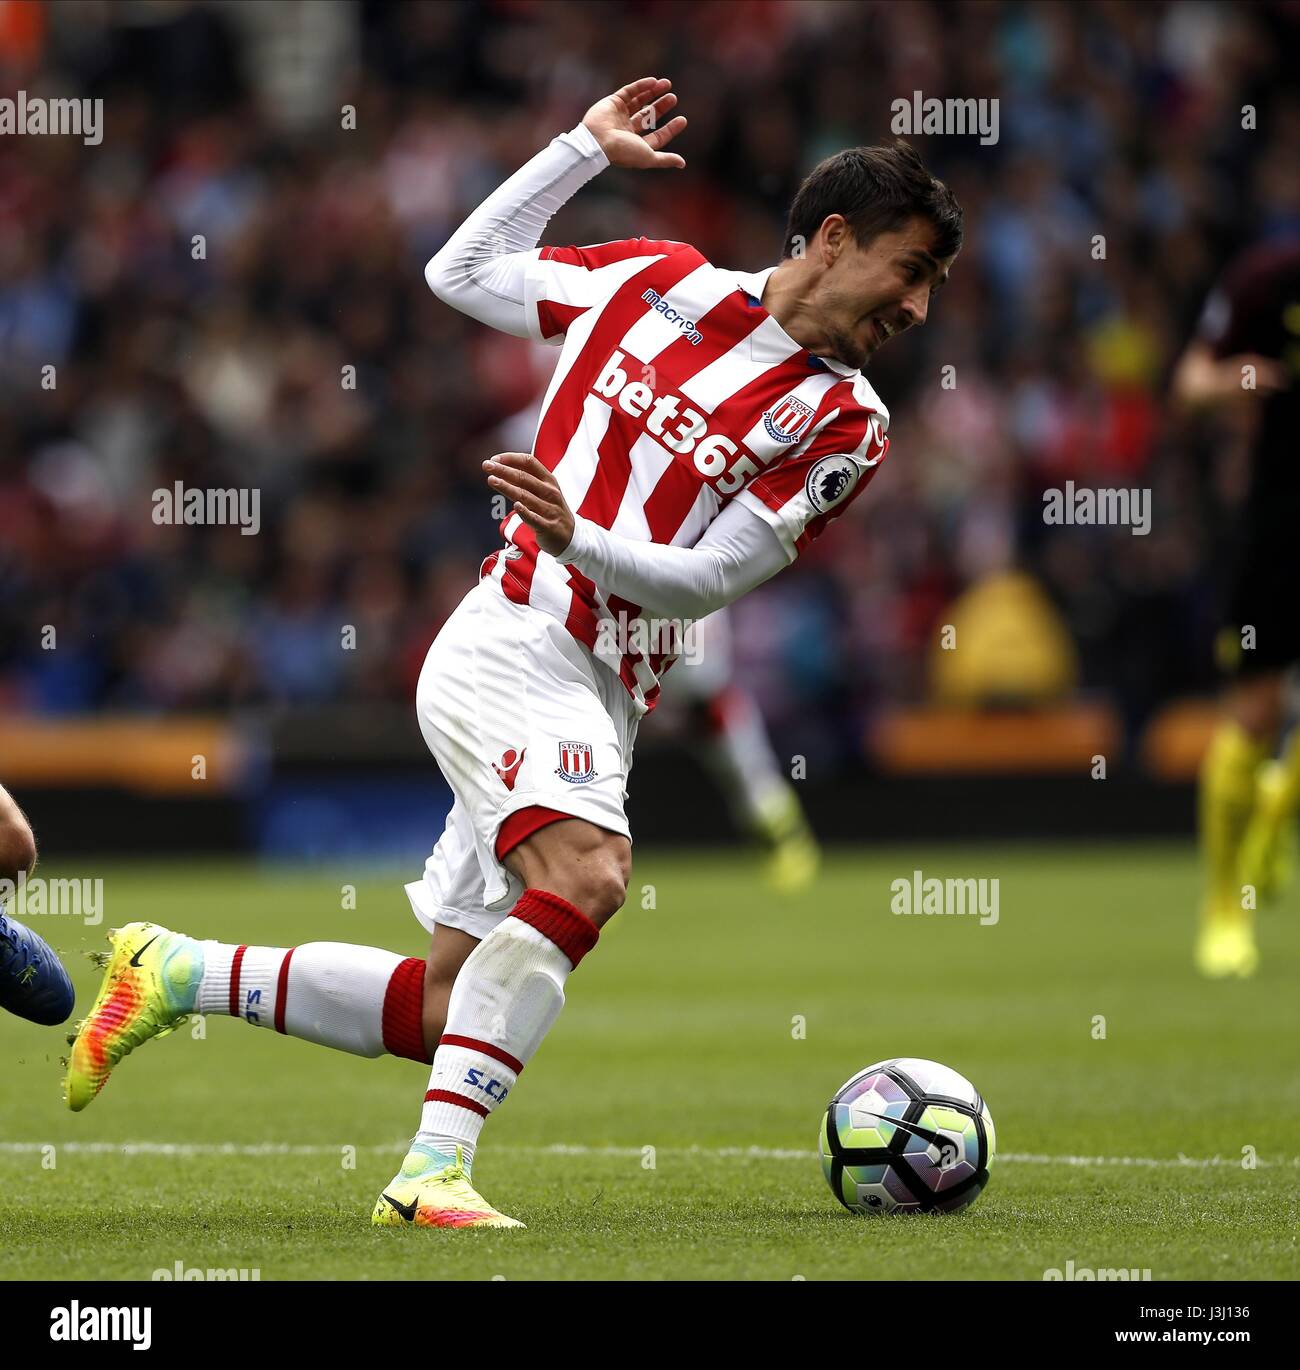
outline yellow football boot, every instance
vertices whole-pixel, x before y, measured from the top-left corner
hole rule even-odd
[[[454,1164],[448,1164],[448,1157],[423,1143],[413,1143],[399,1173],[380,1195],[372,1215],[372,1225],[392,1227],[489,1228],[524,1228],[524,1224],[499,1212],[486,1202],[471,1186],[468,1172],[464,1169],[462,1148],[457,1147]]]
[[[1195,947],[1195,963],[1199,972],[1208,978],[1249,977],[1255,973],[1259,959],[1252,922],[1234,909],[1227,912],[1208,910],[1202,920]]]
[[[65,1081],[65,1100],[72,1111],[82,1111],[102,1089],[115,1065],[144,1041],[173,1032],[193,1011],[203,966],[203,955],[200,942],[152,923],[138,921],[111,932],[108,939],[113,950],[103,958],[106,973],[89,1015],[77,1026]]]

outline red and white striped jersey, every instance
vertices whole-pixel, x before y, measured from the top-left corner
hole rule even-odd
[[[543,247],[528,255],[525,314],[533,338],[562,345],[561,355],[542,404],[533,452],[556,477],[574,512],[625,538],[692,547],[729,500],[737,499],[774,529],[792,561],[865,486],[888,449],[888,413],[862,374],[838,362],[814,356],[793,340],[759,303],[767,273],[751,274],[718,269],[687,244],[641,238],[586,247]],[[481,572],[509,598],[552,614],[619,676],[641,711],[654,708],[662,675],[675,656],[635,647],[657,642],[652,625],[635,626],[642,609],[602,590],[582,573],[541,551],[529,526],[513,513],[500,525],[508,546],[486,559]]]

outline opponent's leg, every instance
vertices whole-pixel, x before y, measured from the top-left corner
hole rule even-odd
[[[566,978],[596,942],[599,929],[624,902],[630,869],[630,844],[626,838],[584,820],[564,818],[536,832],[503,858],[507,867],[524,883],[524,892],[508,916],[487,934],[466,959],[451,991],[445,1030],[436,1051],[420,1127],[400,1172],[378,1199],[373,1217],[375,1224],[465,1227],[521,1225],[489,1206],[469,1185],[469,1172],[482,1124],[509,1093],[563,1007]]]
[[[201,941],[151,923],[138,922],[111,932],[104,981],[88,1017],[77,1027],[65,1084],[66,1103],[76,1112],[86,1107],[103,1087],[116,1064],[144,1041],[173,1032],[191,1014],[236,1016],[258,1026],[362,1056],[391,1054],[427,1062],[423,1029],[424,962],[381,949],[333,942],[318,942],[285,949]]]
[[[1273,898],[1289,883],[1295,864],[1295,816],[1300,803],[1300,726],[1291,732],[1278,758],[1265,761],[1258,772],[1255,805],[1242,840],[1239,867],[1241,885],[1255,888],[1261,900]]]
[[[1240,865],[1244,835],[1256,803],[1258,779],[1274,743],[1281,720],[1281,674],[1271,673],[1233,684],[1225,700],[1225,717],[1216,732],[1202,764],[1199,797],[1201,843],[1207,867],[1207,887],[1196,947],[1196,965],[1207,976],[1251,975],[1257,963],[1253,913],[1243,895]]]

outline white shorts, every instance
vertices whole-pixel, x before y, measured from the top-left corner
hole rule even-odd
[[[581,818],[630,838],[624,805],[638,717],[632,699],[614,673],[598,661],[551,614],[509,601],[495,584],[480,581],[453,612],[430,647],[417,687],[417,712],[423,736],[454,793],[454,803],[443,834],[426,863],[423,878],[405,886],[417,918],[431,932],[436,923],[457,927],[480,939],[510,912],[524,886],[495,856],[496,839],[503,820],[522,809],[538,805]]]

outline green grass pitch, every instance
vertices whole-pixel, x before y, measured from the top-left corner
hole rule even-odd
[[[86,1113],[67,1113],[59,1096],[64,1033],[0,1017],[0,1277],[148,1279],[156,1269],[257,1269],[261,1278],[1040,1279],[1048,1268],[1150,1269],[1152,1278],[1296,1278],[1299,1222],[1298,896],[1261,915],[1262,968],[1253,982],[1204,983],[1189,965],[1198,865],[1189,845],[1083,848],[948,847],[836,853],[810,892],[787,901],[768,893],[748,855],[638,852],[628,905],[569,984],[568,1007],[506,1107],[487,1125],[474,1179],[489,1200],[529,1223],[526,1232],[444,1233],[371,1230],[368,1213],[415,1127],[428,1070],[404,1060],[361,1060],[221,1018],[210,1019],[200,1040],[187,1027],[129,1057]],[[847,1214],[830,1196],[814,1153],[820,1116],[832,1091],[866,1063],[894,1055],[930,1056],[967,1074],[988,1098],[1001,1153],[982,1199],[957,1217],[872,1219]],[[98,929],[48,918],[39,925],[69,960],[84,1011],[98,978],[80,949],[100,946],[107,927],[139,917],[222,940],[287,945],[312,940],[359,941],[424,954],[400,884],[414,872],[176,863],[57,866],[40,874],[103,876],[107,918]],[[1000,921],[891,914],[890,883],[920,867],[926,875],[998,878]],[[342,884],[357,885],[357,912],[341,911]]]

